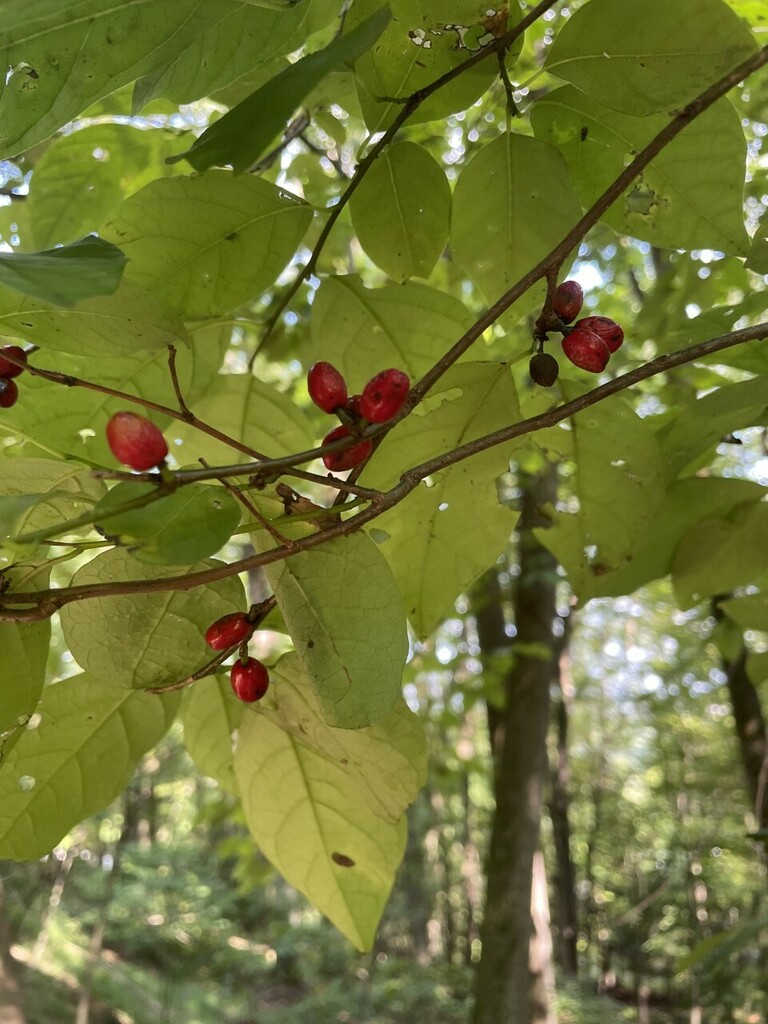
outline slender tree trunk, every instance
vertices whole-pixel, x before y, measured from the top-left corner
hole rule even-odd
[[[555,987],[552,934],[551,930],[548,885],[544,856],[541,850],[537,850],[534,856],[531,901],[531,915],[533,924],[529,960],[532,977],[531,996],[535,1019],[544,1021],[548,1024],[557,1024],[553,1003]]]
[[[554,499],[556,483],[554,468],[539,480],[525,478],[519,537],[519,573],[514,600],[516,634],[512,648],[513,661],[505,681],[506,701],[497,723],[491,722],[492,737],[498,758],[496,777],[496,806],[487,869],[487,896],[482,932],[482,957],[477,974],[474,1024],[534,1024],[547,1019],[533,1002],[529,960],[531,933],[531,891],[533,860],[538,844],[543,790],[548,769],[546,745],[551,682],[556,672],[556,639],[553,634],[553,622],[556,616],[556,560],[535,538],[531,529],[541,522],[539,506]]]
[[[571,854],[571,836],[569,816],[570,795],[569,791],[570,773],[568,755],[568,724],[570,693],[570,682],[563,676],[562,663],[567,657],[565,651],[561,657],[559,697],[555,710],[557,734],[556,762],[553,767],[550,810],[556,859],[555,906],[557,933],[556,958],[559,967],[564,975],[576,976],[578,970],[577,951],[578,917],[575,887],[575,870]]]
[[[768,828],[768,743],[766,737],[766,727],[758,692],[746,673],[747,648],[743,647],[734,661],[724,660],[727,682],[746,779],[747,787],[758,829]]]
[[[26,1019],[24,1015],[22,993],[16,975],[15,965],[10,954],[11,938],[11,932],[10,925],[5,908],[5,897],[2,879],[0,877],[0,1024],[26,1024]]]

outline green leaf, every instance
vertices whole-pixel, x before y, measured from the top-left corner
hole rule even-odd
[[[110,417],[128,405],[124,399],[111,398],[97,391],[67,387],[29,375],[25,378],[23,399],[10,409],[0,411],[0,425],[7,433],[15,432],[53,451],[113,467],[116,461],[106,442],[105,428]],[[52,353],[35,353],[30,359],[31,363],[171,406],[175,405],[175,396],[168,370],[168,353],[165,349],[106,358]],[[229,336],[229,329],[206,328],[195,332],[193,348],[180,347],[177,353],[176,368],[182,393],[192,405],[209,387],[219,368]],[[159,416],[156,422],[168,432],[169,441],[174,442],[178,423]],[[208,436],[195,431],[201,439]],[[198,456],[190,454],[190,462]]]
[[[106,538],[126,548],[139,561],[149,564],[172,565],[190,565],[217,552],[228,541],[240,522],[240,507],[234,497],[222,486],[189,485],[145,507],[115,515],[107,514],[132,501],[157,489],[151,484],[125,482],[113,487],[95,508],[96,526]]]
[[[105,495],[106,489],[104,482],[93,479],[89,471],[82,464],[38,458],[0,457],[0,494],[21,499],[31,496],[35,499],[24,508],[19,505],[12,528],[0,533],[0,537],[43,529],[77,517],[90,510]]]
[[[179,145],[166,131],[142,130],[127,124],[99,124],[87,127],[59,138],[47,149],[36,163],[28,203],[33,235],[37,245],[48,246],[69,241],[98,226],[125,197],[155,178],[173,173],[162,160],[171,146]]]
[[[312,6],[311,0],[292,4],[285,3],[280,10],[250,4],[244,0],[241,4],[230,4],[221,19],[199,34],[177,58],[163,66],[159,66],[136,82],[133,97],[133,114],[137,113],[156,97],[164,97],[178,104],[186,104],[205,96],[209,96],[283,54],[295,49],[304,42],[305,24]]]
[[[210,659],[211,653],[204,640],[204,630],[222,615],[245,609],[246,600],[242,584],[237,577],[229,577],[195,590],[129,594],[91,599],[68,604],[61,610],[61,626],[70,651],[81,667],[104,684],[137,689],[160,686],[176,682],[198,669]],[[71,581],[74,586],[179,576],[218,564],[211,561],[191,567],[180,567],[176,574],[170,567],[154,567],[141,563],[122,550],[114,549],[100,554],[77,571]]]
[[[619,9],[612,0],[592,0],[577,11],[558,34],[550,50],[546,65],[547,72],[573,84],[577,89],[617,110],[641,116],[680,109],[709,86],[756,51],[757,45],[746,25],[719,0],[624,0]]]
[[[495,479],[508,469],[509,455],[520,441],[488,450],[438,473],[409,496],[404,503],[376,520],[376,537],[382,536],[380,547],[389,562],[403,596],[409,620],[419,639],[428,636],[451,608],[454,601],[503,551],[517,520],[510,507],[500,504]],[[367,486],[390,487],[406,469],[521,418],[510,367],[504,364],[486,362],[461,364],[450,369],[430,393],[426,408],[420,406],[388,436],[362,477]]]
[[[661,247],[682,249],[711,248],[734,255],[747,255],[749,243],[744,226],[743,195],[746,155],[746,140],[739,115],[728,99],[721,99],[697,118],[651,162],[629,191],[608,210],[603,219],[619,233],[632,235]],[[566,159],[582,205],[590,206],[622,171],[629,159],[645,146],[668,122],[666,115],[636,117],[613,110],[569,85],[547,95],[535,104],[530,117],[537,138],[555,145]]]
[[[180,319],[156,297],[124,277],[115,294],[83,300],[75,308],[67,309],[0,287],[0,328],[3,333],[24,339],[46,349],[90,356],[123,355],[150,349],[164,348],[186,338],[186,330]]]
[[[411,277],[428,277],[446,245],[448,237],[451,195],[446,175],[437,161],[422,147],[410,142],[401,142],[384,151],[374,163],[350,201],[350,213],[360,244],[371,259],[393,279],[402,282]]]
[[[327,542],[323,546],[296,554],[282,562],[266,566],[264,571],[271,584],[303,668],[310,678],[326,723],[344,729],[357,729],[377,723],[390,712],[399,695],[408,646],[405,613],[399,591],[387,562],[367,535],[358,533]],[[254,545],[274,542],[254,533]]]
[[[385,98],[409,96],[452,69],[520,20],[521,14],[517,5],[503,5],[498,14],[488,16],[493,7],[478,0],[442,0],[439,4],[415,0],[391,0],[392,21],[375,46],[357,62],[355,70],[360,100],[367,126],[372,134],[387,126],[400,111],[400,105],[387,102]],[[435,120],[471,106],[490,86],[497,73],[497,61],[489,59],[464,72],[435,93],[408,118],[410,124]],[[357,0],[348,16],[349,24],[355,24],[374,10],[380,0]]]
[[[747,656],[746,667],[747,675],[756,687],[768,680],[768,652],[762,652],[760,653],[751,653]]]
[[[682,536],[703,519],[726,517],[738,504],[759,500],[767,491],[752,481],[712,476],[708,477],[691,477],[676,481],[669,487],[647,530],[643,535],[632,558],[623,567],[594,578],[590,592],[595,596],[618,596],[631,593],[650,582],[667,576],[671,571],[675,549]]]
[[[323,282],[312,303],[311,318],[313,350],[319,358],[327,359],[343,373],[352,393],[362,390],[374,371],[394,366],[408,373],[415,381],[471,326],[472,318],[465,306],[451,295],[420,283],[411,282],[400,286],[390,284],[376,289],[366,288],[358,275],[332,276]]]
[[[734,598],[719,602],[719,607],[735,622],[744,630],[756,630],[768,633],[768,594],[760,593]]]
[[[330,72],[354,63],[380,36],[391,17],[388,7],[382,7],[361,24],[335,39],[324,49],[306,56],[285,69],[203,132],[187,153],[171,158],[172,162],[185,157],[198,171],[217,165],[231,164],[236,171],[245,171],[255,163],[269,144],[283,129],[287,121],[308,93]]]
[[[51,636],[51,626],[50,619],[42,622],[22,624],[10,622],[0,622],[0,650],[2,654],[2,698],[0,702],[0,769],[21,736],[28,717],[34,711],[44,686]],[[3,572],[10,584],[29,590],[31,579],[37,586],[46,586],[48,582],[48,572],[37,573],[33,578],[20,569],[10,569],[6,567]]]
[[[680,406],[675,417],[659,434],[664,453],[669,477],[677,476],[701,453],[716,446],[719,441],[734,430],[751,426],[762,425],[768,422],[768,389],[766,385],[766,376],[762,376],[734,384],[722,386],[701,398],[690,400]]]
[[[238,733],[235,768],[247,823],[261,850],[292,885],[304,893],[359,950],[369,949],[405,848],[404,812],[425,780],[425,741],[420,723],[401,700],[379,724],[355,732],[330,728],[322,720],[310,686],[294,655],[288,655],[271,671],[273,703],[243,716]]]
[[[227,435],[272,458],[290,455],[313,448],[316,440],[306,413],[296,405],[291,396],[279,391],[273,384],[265,384],[249,374],[221,374],[212,380],[204,397],[194,405],[196,414],[207,422],[213,423]],[[215,466],[245,460],[247,456],[187,425],[176,423],[172,435],[182,443],[173,449],[177,459],[187,463],[202,458]]]
[[[131,262],[126,274],[190,319],[220,316],[261,294],[278,276],[295,252],[312,218],[311,210],[295,196],[257,177],[236,177],[228,171],[212,171],[205,174],[156,180],[123,201],[100,233],[119,244]]]
[[[672,574],[675,596],[681,608],[691,608],[706,597],[729,592],[735,587],[752,583],[768,568],[768,503],[759,502],[739,505],[727,519],[710,519],[700,522],[684,535],[675,552]]]
[[[112,295],[119,286],[126,260],[120,249],[95,235],[90,235],[69,245],[38,253],[0,253],[0,282],[6,286],[47,303],[70,307],[87,298]]]
[[[640,418],[626,402],[615,397],[588,408],[571,419],[575,471],[571,485],[578,502],[578,511],[551,511],[552,527],[534,530],[540,542],[551,551],[567,571],[572,588],[582,602],[592,596],[601,576],[624,567],[635,557],[636,549],[652,526],[664,493],[664,464],[656,436],[648,420]],[[578,396],[579,387],[571,382],[560,380],[565,400]]]
[[[85,675],[76,676],[46,688],[38,708],[40,721],[28,725],[0,772],[0,857],[27,861],[44,856],[76,823],[107,806],[124,789],[138,761],[168,730],[179,702],[179,695],[152,696],[113,688]]]
[[[757,230],[754,235],[746,263],[747,268],[757,274],[764,274],[768,273],[768,219],[762,218]]]
[[[238,785],[235,777],[233,735],[240,726],[247,710],[245,705],[233,695],[229,678],[220,674],[201,679],[192,687],[185,690],[181,713],[186,748],[202,773],[213,778],[228,792],[239,795]]]
[[[202,32],[225,15],[231,4],[216,0],[136,0],[120,5],[111,0],[31,0],[15,3],[10,11],[6,3],[0,33],[0,63],[12,71],[0,84],[0,157],[12,156],[45,139],[93,103],[153,69],[175,58]]]
[[[495,300],[559,243],[581,216],[581,206],[572,189],[564,159],[555,148],[529,137],[506,133],[480,149],[460,174],[453,195],[451,234],[452,257],[465,270],[489,301]]]

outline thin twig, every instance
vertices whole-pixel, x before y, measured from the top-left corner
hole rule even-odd
[[[188,422],[193,422],[195,418],[185,401],[180,385],[176,368],[176,361],[177,351],[174,345],[168,345],[168,368],[174,390],[182,417]]]
[[[114,583],[87,584],[66,588],[18,593],[8,590],[0,595],[0,621],[33,622],[47,618],[69,603],[88,599],[131,594],[187,590],[282,560],[356,531],[401,502],[428,476],[493,447],[557,424],[612,396],[654,376],[734,346],[768,337],[768,321],[720,336],[659,357],[553,409],[478,438],[453,450],[437,456],[406,471],[396,485],[382,494],[379,500],[349,519],[328,526],[295,542],[291,549],[280,546],[228,564],[179,576]],[[11,605],[27,605],[32,607],[11,609]]]
[[[251,356],[250,367],[274,330],[281,316],[303,283],[313,272],[328,238],[339,217],[375,161],[408,119],[429,97],[468,70],[488,57],[506,50],[532,24],[557,2],[557,0],[542,0],[516,25],[506,33],[404,100],[402,107],[377,143],[360,162],[348,187],[328,213],[328,217],[308,261],[300,270],[279,300],[275,309],[265,322],[264,331]]]
[[[239,487],[230,483],[226,478],[216,477],[222,484],[270,534],[277,543],[285,545],[286,547],[290,546],[293,542],[279,531],[273,525],[248,498]],[[201,464],[206,468],[210,468],[204,459],[200,459]]]
[[[291,458],[273,459],[224,433],[195,415],[186,405],[179,391],[175,390],[177,398],[184,407],[183,411],[82,378],[30,364],[4,353],[6,360],[47,381],[69,387],[80,387],[110,396],[185,423],[256,461],[243,465],[241,474],[234,471],[235,467],[225,467],[227,476],[252,474],[263,470],[275,471],[281,469],[288,475],[316,484],[333,488],[343,492],[373,498],[379,493],[334,478],[296,468]],[[98,469],[93,474],[100,479],[139,481],[157,483],[160,476],[155,473],[131,473]],[[328,451],[335,451],[349,446],[350,440],[304,452],[295,458],[296,464],[310,461]],[[201,480],[219,478],[215,472],[209,471],[205,474],[191,476],[187,473],[173,473],[179,486]]]

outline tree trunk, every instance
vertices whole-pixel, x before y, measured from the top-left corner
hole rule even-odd
[[[578,918],[575,887],[575,871],[571,853],[571,837],[569,815],[570,796],[569,791],[570,774],[568,756],[568,722],[570,695],[570,681],[563,678],[562,661],[568,656],[564,653],[561,657],[559,697],[555,711],[557,734],[556,762],[552,772],[552,788],[549,811],[552,823],[556,863],[555,890],[555,917],[557,929],[556,961],[564,975],[576,976],[578,971],[577,948]]]
[[[2,879],[0,877],[0,1024],[26,1024],[23,1008],[22,993],[16,976],[15,965],[10,954],[11,939],[10,924],[4,906],[4,891]]]
[[[556,613],[556,559],[536,541],[531,529],[540,523],[539,505],[554,499],[557,476],[552,468],[539,480],[525,477],[522,514],[519,529],[519,571],[514,598],[516,633],[512,647],[513,661],[505,680],[505,705],[491,734],[498,757],[496,776],[496,805],[487,868],[487,896],[482,932],[482,957],[477,974],[474,1024],[533,1024],[547,1019],[534,1005],[529,957],[532,928],[530,907],[533,859],[538,845],[542,797],[547,771],[546,739],[549,715],[550,685],[556,673],[556,640],[552,632]]]
[[[746,672],[747,649],[743,645],[736,659],[732,661],[724,660],[727,681],[746,778],[747,787],[758,829],[765,829],[768,825],[768,746],[765,723],[758,693]]]

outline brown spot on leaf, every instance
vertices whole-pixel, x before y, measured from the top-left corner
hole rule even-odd
[[[355,866],[354,860],[346,855],[338,852],[334,852],[330,855],[333,861],[340,866],[347,867],[351,867]]]

